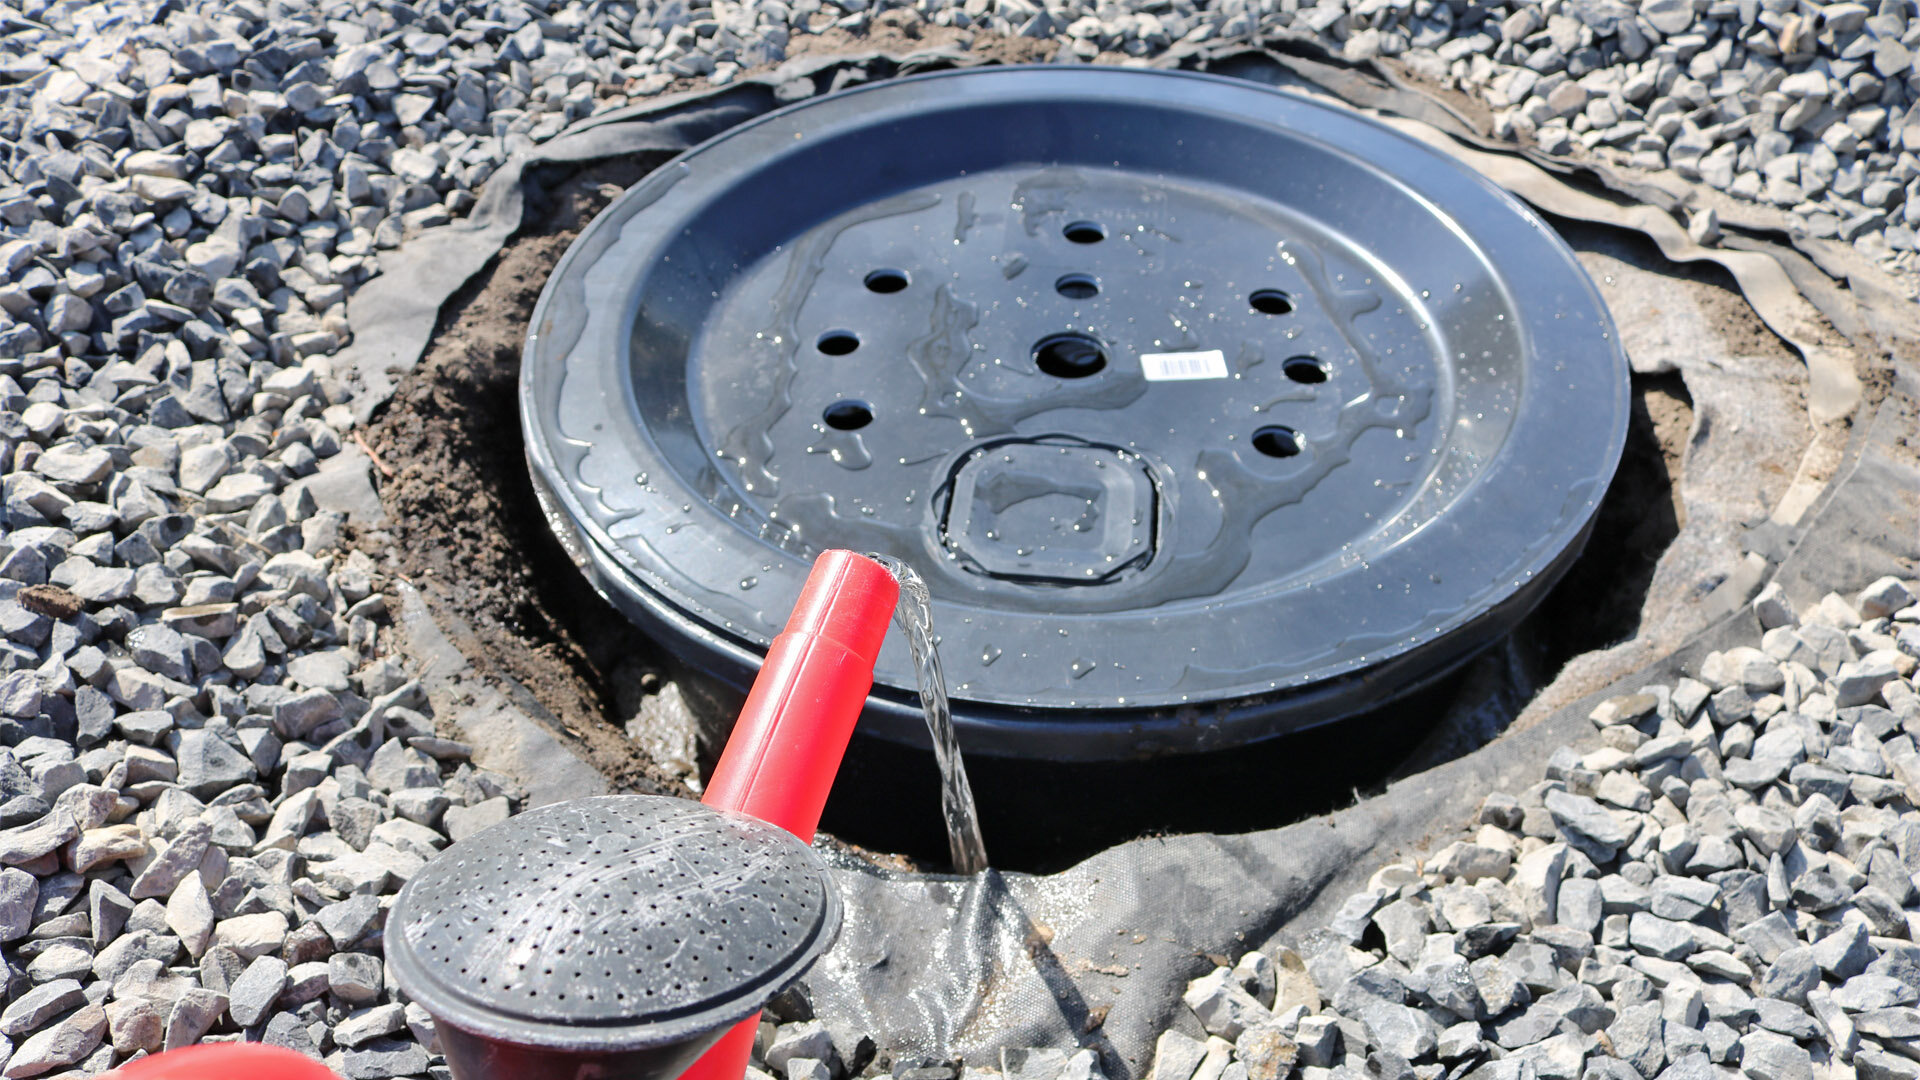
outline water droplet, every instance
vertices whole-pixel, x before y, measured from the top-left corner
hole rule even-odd
[[[1081,658],[1073,661],[1070,667],[1071,676],[1076,679],[1084,677],[1097,667],[1097,662]]]
[[[755,576],[749,576],[740,580],[739,587],[743,591],[753,589],[758,583],[758,578]]]
[[[989,644],[983,650],[980,658],[982,666],[991,666],[999,657],[1003,655],[1003,650],[996,646]]]

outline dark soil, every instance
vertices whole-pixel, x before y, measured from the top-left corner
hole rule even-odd
[[[529,483],[517,407],[517,379],[527,323],[550,268],[594,212],[665,159],[655,155],[595,164],[543,191],[529,184],[528,226],[447,305],[430,348],[371,427],[368,438],[380,459],[397,469],[381,488],[400,566],[438,609],[458,616],[468,632],[453,635],[478,670],[502,682],[533,715],[548,714],[618,789],[691,794],[637,751],[620,728],[625,686],[657,682],[658,650],[590,590],[549,531]]]

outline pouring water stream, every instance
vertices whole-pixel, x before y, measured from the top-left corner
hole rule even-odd
[[[943,670],[932,638],[930,593],[923,579],[905,561],[871,552],[868,556],[889,571],[899,583],[900,593],[893,619],[905,635],[915,669],[920,699],[941,777],[942,809],[947,828],[951,863],[959,873],[972,875],[989,868],[975,803],[951,717]]]

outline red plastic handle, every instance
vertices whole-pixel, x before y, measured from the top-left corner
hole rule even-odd
[[[103,1080],[339,1080],[336,1075],[317,1062],[291,1050],[257,1044],[229,1043],[185,1047],[136,1061],[104,1075]]]
[[[848,550],[828,550],[818,558],[783,633],[775,639],[708,785],[703,802],[716,808],[743,811],[786,829],[810,843],[849,740],[872,685],[872,672],[897,602],[899,584],[883,566]],[[747,1069],[759,1022],[758,1014],[739,1023],[682,1075],[680,1080],[741,1080]]]

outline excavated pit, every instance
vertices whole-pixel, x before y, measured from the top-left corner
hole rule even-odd
[[[737,702],[728,691],[678,674],[670,656],[595,594],[553,537],[530,486],[517,408],[517,380],[526,323],[550,268],[593,214],[665,158],[653,155],[531,177],[527,224],[444,310],[431,347],[368,430],[369,443],[392,473],[375,477],[392,523],[393,557],[432,606],[466,627],[456,639],[474,666],[536,715],[552,717],[616,789],[695,796],[688,773],[709,770],[719,747],[715,736]],[[1199,831],[1228,833],[1278,826],[1349,804],[1396,778],[1470,751],[1498,734],[1570,659],[1643,637],[1642,617],[1659,619],[1663,638],[1688,623],[1687,609],[1718,581],[1697,551],[1662,579],[1663,559],[1689,519],[1684,469],[1707,428],[1682,371],[1637,362],[1626,450],[1581,559],[1510,637],[1434,687],[1368,716],[1225,753],[1088,766],[969,757],[989,851],[1002,868],[1048,871],[1138,835]],[[1799,403],[1798,362],[1766,331],[1717,267],[1675,267],[1639,238],[1593,226],[1554,221],[1619,313],[1635,283],[1614,275],[1659,275],[1718,338],[1714,350],[1747,362],[1735,374],[1773,384],[1779,413]],[[856,737],[823,822],[823,830],[862,850],[900,853],[888,865],[939,868],[945,850],[934,765],[926,752]],[[1750,519],[1779,497],[1808,438],[1802,410],[1796,437],[1752,464],[1755,482],[1731,514]],[[1692,548],[1723,549],[1735,521]],[[1775,416],[1755,436],[1793,425]],[[1635,352],[1635,330],[1623,324],[1623,342]],[[688,746],[693,725],[709,733]]]

